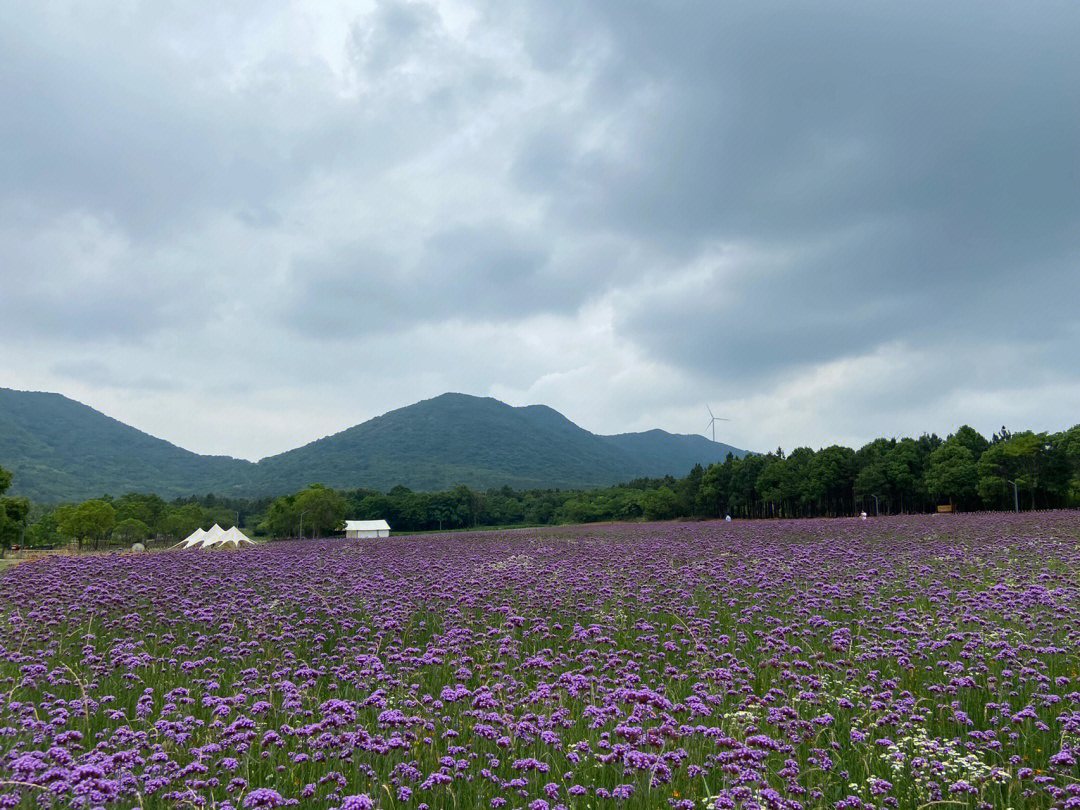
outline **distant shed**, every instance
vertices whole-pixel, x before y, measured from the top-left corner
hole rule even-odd
[[[379,520],[357,521],[351,520],[345,522],[345,534],[346,538],[365,538],[388,537],[390,532],[390,525],[384,520]]]

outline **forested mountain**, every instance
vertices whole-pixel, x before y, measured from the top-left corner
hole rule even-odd
[[[642,476],[685,475],[695,463],[707,464],[744,451],[700,437],[669,434],[663,431],[607,436],[593,435],[547,406],[512,407],[494,399],[449,393],[396,410],[294,450],[253,462],[195,454],[142,432],[61,395],[0,389],[0,464],[13,472],[12,493],[43,501],[76,500],[106,493],[154,492],[166,498],[198,493],[256,496],[293,492],[314,481],[342,489],[362,488],[386,490],[398,485],[425,490],[445,489],[463,483],[475,488],[509,485],[514,487],[575,488],[606,485]]]
[[[15,391],[0,387],[0,465],[13,473],[11,493],[42,501],[76,500],[108,493],[153,492],[165,497],[211,492],[237,494],[244,490],[255,466],[250,462],[231,458],[196,454],[133,428],[72,399],[53,393]]]
[[[686,441],[692,438],[658,431],[609,437],[590,433],[547,406],[512,407],[494,399],[455,394],[445,394],[380,416],[337,434],[258,462],[258,480],[263,492],[294,491],[314,479],[338,489],[361,485],[384,490],[401,483],[415,490],[441,490],[463,482],[477,488],[506,485],[521,488],[578,488],[611,484],[641,476],[684,475],[695,464],[722,460],[729,451],[741,456],[743,451],[702,438],[702,445]]]

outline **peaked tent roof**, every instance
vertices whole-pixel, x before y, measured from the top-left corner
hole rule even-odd
[[[225,532],[219,525],[215,524],[209,531],[205,531],[200,528],[194,532],[181,544],[185,548],[206,548],[214,545]]]
[[[225,530],[215,523],[206,533],[200,545],[204,548],[215,545],[225,533]]]
[[[206,535],[206,532],[200,527],[199,527],[180,543],[185,548],[189,548],[193,546],[201,544],[201,542]]]
[[[222,529],[219,525],[215,524],[210,530],[205,532],[200,529],[195,532],[181,544],[186,548],[196,547],[203,549],[226,546],[237,548],[242,544],[253,545],[259,544],[250,538],[234,526],[227,530]]]
[[[216,542],[217,545],[231,545],[238,547],[243,544],[256,545],[255,541],[250,538],[234,526],[224,532],[222,536]]]

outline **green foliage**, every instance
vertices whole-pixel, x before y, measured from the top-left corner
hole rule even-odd
[[[925,476],[926,487],[931,496],[939,500],[960,501],[969,501],[976,495],[978,483],[978,471],[975,453],[967,446],[951,439],[930,455]]]
[[[158,495],[130,493],[112,501],[117,513],[118,529],[120,523],[130,520],[136,520],[148,527],[157,526],[169,511],[168,505]]]
[[[1053,436],[1053,441],[1056,451],[1061,453],[1070,467],[1073,474],[1080,474],[1080,424]]]
[[[989,442],[973,428],[967,425],[963,425],[946,441],[951,441],[964,447],[969,450],[976,461],[989,447]]]
[[[1051,437],[1055,450],[1063,462],[1065,475],[1069,477],[1066,486],[1068,500],[1075,502],[1080,501],[1080,424]]]
[[[66,541],[60,530],[57,515],[57,508],[45,510],[41,515],[28,526],[25,538],[26,548],[53,548],[63,545]]]
[[[729,512],[731,482],[734,458],[730,456],[723,464],[710,466],[704,474],[701,487],[701,500],[705,506],[705,515],[713,517],[718,517]]]
[[[667,486],[651,491],[644,495],[641,505],[645,519],[650,520],[670,520],[678,515],[678,498],[675,492]]]
[[[176,540],[183,539],[199,528],[208,528],[213,523],[207,524],[203,508],[196,504],[184,504],[172,508],[159,524],[164,535]]]
[[[816,453],[808,466],[807,493],[810,499],[815,502],[822,513],[830,515],[845,513],[844,503],[854,492],[855,479],[857,475],[856,454],[852,449],[834,444]]]
[[[7,550],[22,540],[27,526],[27,517],[30,507],[29,500],[21,498],[0,498],[0,558],[2,558]]]
[[[157,496],[137,494],[114,499],[108,496],[81,504],[52,506],[38,504],[33,506],[31,520],[26,532],[27,547],[55,547],[72,541],[89,542],[96,547],[111,542],[127,545],[136,542],[156,541],[162,544],[171,544],[185,537],[198,528],[209,529],[215,522],[225,528],[241,525],[245,515],[261,516],[269,506],[270,500],[244,500],[220,498],[213,496],[191,497],[167,503]],[[110,531],[85,534],[86,512],[102,511],[97,504],[104,504],[114,510],[114,526]]]
[[[856,455],[860,469],[854,482],[855,492],[863,496],[876,496],[888,498],[893,495],[894,483],[890,476],[889,458],[896,446],[896,440],[882,439],[874,440],[858,450]]]
[[[80,547],[86,542],[98,549],[109,536],[116,523],[116,511],[110,503],[102,499],[86,500],[77,506],[61,507],[57,512],[59,528],[63,535],[75,539]]]
[[[128,518],[117,523],[112,533],[112,537],[119,542],[126,544],[131,544],[144,541],[149,537],[150,531],[149,526],[142,521],[135,518]]]
[[[982,455],[978,463],[978,493],[987,504],[997,508],[1015,506],[1021,495],[1032,509],[1052,506],[1066,499],[1075,482],[1069,479],[1072,468],[1068,452],[1069,436],[1074,429],[1055,436],[1027,431],[1008,435],[992,444]]]
[[[923,475],[929,454],[940,445],[940,440],[935,436],[923,436],[919,440],[905,438],[896,443],[895,447],[891,448],[886,457],[887,475],[893,497],[898,501],[900,510],[922,511],[930,506],[929,497],[923,484]]]
[[[25,498],[14,498],[0,497],[0,558],[2,558],[7,549],[19,542],[25,532],[31,503]],[[0,496],[8,490],[12,479],[11,474],[0,466]]]
[[[328,531],[332,533],[339,532],[348,510],[348,504],[340,494],[319,484],[314,484],[297,495],[294,501],[295,506],[306,520],[314,537],[319,537]]]

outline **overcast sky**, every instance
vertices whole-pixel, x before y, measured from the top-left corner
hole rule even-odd
[[[406,404],[450,390],[552,406],[593,432],[704,430],[707,403],[729,418],[717,437],[747,449],[861,443],[878,435],[945,434],[966,421],[988,433],[1001,425],[1057,430],[1080,420],[1080,3],[912,2],[495,2],[106,0],[28,3],[0,0],[0,386],[58,391],[188,449],[253,458],[284,450]]]

